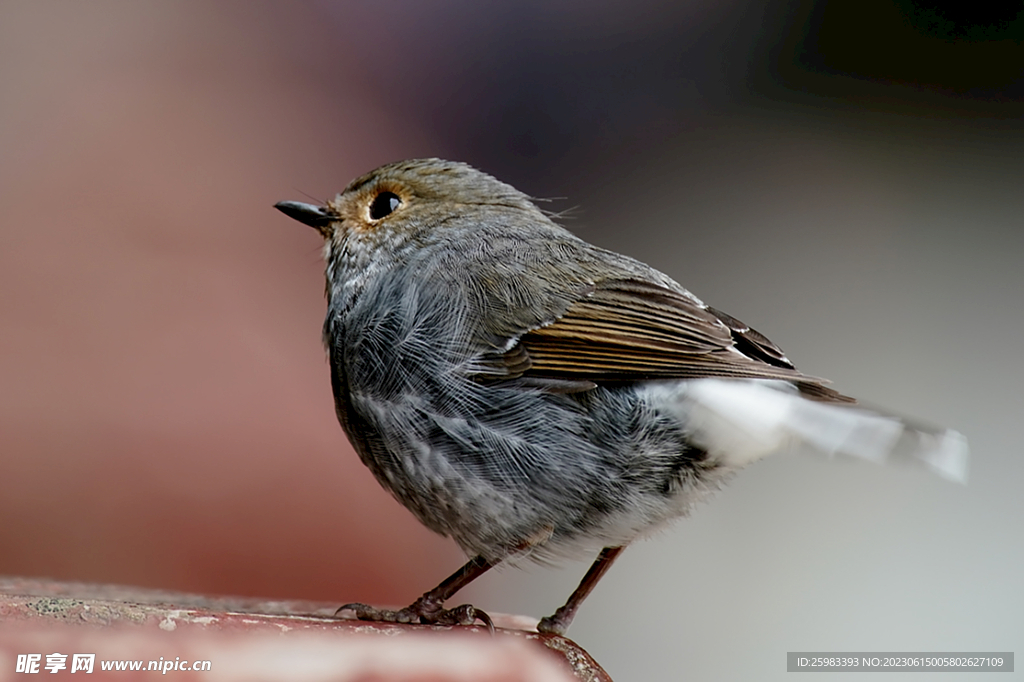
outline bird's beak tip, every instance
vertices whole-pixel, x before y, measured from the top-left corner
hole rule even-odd
[[[336,218],[326,212],[323,208],[310,204],[294,201],[280,201],[273,205],[287,216],[323,232]]]

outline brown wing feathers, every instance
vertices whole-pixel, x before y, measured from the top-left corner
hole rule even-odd
[[[707,310],[729,328],[733,341],[740,352],[749,357],[757,359],[772,365],[794,369],[794,366],[785,355],[782,350],[763,335],[735,318],[708,306]]]
[[[530,365],[518,377],[541,379],[583,380],[589,382],[623,382],[654,379],[686,379],[711,377],[780,379],[793,381],[808,398],[846,403],[849,399],[823,386],[824,381],[798,373],[778,347],[762,335],[730,316],[700,305],[684,295],[650,283],[637,281],[613,281],[600,283],[587,295],[571,305],[564,315],[553,323],[526,333],[510,352],[518,355],[525,349]],[[525,368],[520,356],[513,364],[518,369]]]
[[[646,283],[613,282],[602,285],[585,298],[573,304],[564,316],[551,325],[531,332],[546,338],[577,339],[592,343],[605,342],[671,352],[708,352],[729,343],[730,333],[715,317],[682,295]]]

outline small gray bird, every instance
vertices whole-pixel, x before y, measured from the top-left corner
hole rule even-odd
[[[324,329],[338,418],[365,465],[388,491],[430,529],[454,539],[472,559],[464,567],[405,609],[389,611],[362,604],[344,605],[360,619],[445,624],[492,623],[486,613],[467,604],[446,610],[443,602],[499,561],[524,557],[546,562],[598,551],[598,558],[564,606],[538,624],[540,632],[563,634],[585,598],[627,544],[685,513],[739,469],[774,452],[801,447],[877,460],[918,459],[949,479],[962,480],[966,476],[967,444],[959,433],[911,425],[898,418],[861,408],[820,379],[800,373],[776,345],[740,321],[708,306],[667,276],[638,261],[588,244],[556,224],[523,193],[465,164],[425,158],[386,165],[359,178],[323,207],[288,201],[275,204],[285,214],[319,230],[325,240],[328,309]]]

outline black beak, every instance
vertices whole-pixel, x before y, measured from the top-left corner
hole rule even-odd
[[[309,204],[293,201],[283,201],[275,204],[275,207],[286,215],[296,220],[314,228],[324,234],[327,227],[338,218],[325,212],[323,208]]]

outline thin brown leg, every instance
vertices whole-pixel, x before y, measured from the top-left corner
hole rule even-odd
[[[580,606],[625,547],[605,547],[569,598],[567,602],[552,615],[542,619],[537,626],[537,630],[542,633],[563,635],[573,620]]]
[[[339,608],[335,615],[344,610],[352,610],[360,620],[397,623],[411,623],[418,622],[426,624],[453,625],[471,625],[477,620],[483,622],[493,633],[493,624],[488,614],[468,604],[461,605],[450,609],[444,609],[443,604],[450,597],[491,568],[493,564],[479,556],[472,559],[436,587],[423,595],[408,607],[395,611],[381,609],[360,603],[350,603]]]

